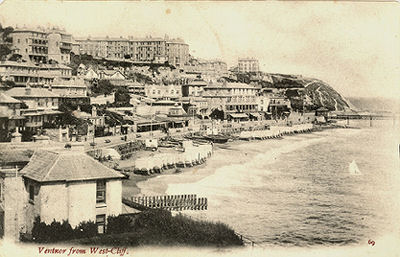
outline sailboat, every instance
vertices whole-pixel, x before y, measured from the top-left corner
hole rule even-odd
[[[350,164],[349,167],[349,173],[352,175],[360,175],[362,174],[359,169],[354,159]]]

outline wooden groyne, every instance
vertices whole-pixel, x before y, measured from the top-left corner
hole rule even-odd
[[[242,131],[239,136],[239,139],[244,140],[263,140],[268,139],[279,138],[285,135],[288,135],[298,133],[302,133],[311,132],[313,129],[313,124],[297,124],[299,125],[287,126],[271,126],[269,130],[264,130],[246,131]]]
[[[198,198],[194,193],[189,195],[172,195],[150,196],[143,196],[127,198],[123,198],[123,203],[127,205],[140,210],[144,210],[148,208],[153,208],[163,209],[171,211],[194,210],[207,210],[208,203],[207,202],[207,198],[203,197]]]

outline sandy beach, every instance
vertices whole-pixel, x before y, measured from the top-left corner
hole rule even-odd
[[[182,183],[186,184],[190,183],[194,183],[206,177],[211,175],[215,172],[215,168],[220,167],[223,163],[224,160],[218,158],[220,152],[237,148],[239,146],[259,142],[259,140],[251,141],[245,141],[238,140],[223,144],[214,144],[213,154],[204,164],[186,168],[180,168],[181,172],[176,173],[176,169],[165,170],[162,174],[155,174],[148,176],[135,174],[131,173],[129,179],[123,181],[123,197],[130,197],[142,194],[149,195],[160,194],[158,195],[167,194],[168,184],[173,183]],[[270,139],[267,141],[280,141],[282,138]],[[140,156],[146,154],[143,150]],[[168,183],[164,182],[168,180]]]
[[[167,190],[168,185],[163,183],[158,183],[157,178],[161,177],[170,176],[175,176],[182,173],[187,173],[191,172],[195,173],[199,168],[205,167],[206,163],[204,164],[188,168],[178,168],[182,171],[176,174],[176,169],[172,169],[166,170],[161,174],[155,174],[147,176],[131,173],[129,179],[123,180],[123,197],[130,197],[139,195],[144,194],[143,190],[140,185],[145,182],[151,181],[156,182],[152,186],[152,190],[160,194],[165,194]],[[184,181],[187,182],[195,182],[196,180],[191,181]]]

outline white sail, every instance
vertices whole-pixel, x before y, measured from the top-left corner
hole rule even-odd
[[[350,164],[349,167],[349,173],[352,175],[361,175],[361,173],[354,159]]]

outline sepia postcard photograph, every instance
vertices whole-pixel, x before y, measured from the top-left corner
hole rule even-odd
[[[394,1],[181,1],[0,0],[0,257],[61,257],[200,256],[400,257],[400,3]]]

